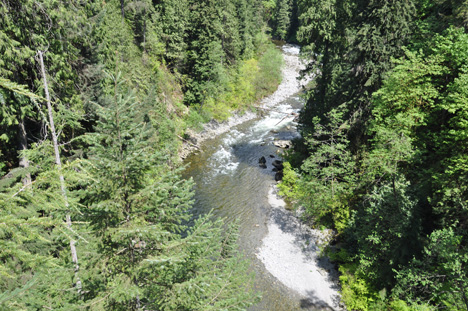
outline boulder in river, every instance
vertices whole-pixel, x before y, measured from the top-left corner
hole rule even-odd
[[[276,169],[280,171],[283,170],[283,162],[279,160],[274,160],[272,163],[272,164]]]
[[[277,181],[277,182],[282,180],[283,176],[283,172],[281,171],[280,171],[276,173],[275,176],[275,181]]]
[[[275,156],[274,155],[270,155],[269,154],[270,158],[275,158]]]
[[[274,141],[273,144],[274,145],[277,147],[284,149],[290,149],[288,148],[292,147],[292,142],[289,140],[276,140],[278,141]]]
[[[263,155],[259,160],[259,164],[265,164],[266,163],[266,159]]]

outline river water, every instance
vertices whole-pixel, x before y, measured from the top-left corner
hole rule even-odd
[[[275,182],[272,161],[281,159],[280,150],[272,144],[275,139],[288,140],[298,136],[293,114],[299,112],[303,104],[298,92],[299,88],[293,89],[283,85],[283,94],[265,105],[269,107],[262,114],[251,120],[232,128],[227,132],[205,142],[201,151],[193,154],[186,158],[185,163],[187,167],[184,174],[186,178],[191,177],[195,180],[195,201],[193,213],[197,216],[212,211],[214,217],[224,218],[227,222],[238,221],[240,225],[240,249],[251,262],[256,275],[255,288],[262,293],[262,300],[249,310],[256,311],[276,311],[317,310],[295,291],[287,287],[267,271],[264,265],[258,258],[259,249],[266,234],[271,213],[271,207],[268,201],[269,192]],[[299,48],[291,46],[284,46],[283,51],[286,60],[297,58],[294,66],[298,66],[297,56]],[[293,68],[283,79],[289,79],[289,83],[295,83],[299,68]],[[259,167],[259,159],[263,156],[267,160],[267,169]]]

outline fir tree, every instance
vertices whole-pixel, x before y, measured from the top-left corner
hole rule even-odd
[[[237,290],[245,285],[241,275],[247,266],[240,264],[234,245],[233,232],[228,233],[227,240],[223,239],[221,222],[213,224],[205,219],[199,220],[183,239],[181,233],[187,229],[183,224],[189,217],[187,211],[191,204],[191,183],[180,179],[176,171],[163,164],[164,156],[151,144],[154,129],[147,116],[138,113],[140,103],[129,93],[125,95],[119,94],[122,90],[117,77],[112,77],[115,84],[114,96],[109,98],[105,106],[98,107],[100,118],[96,127],[96,133],[87,136],[90,146],[89,154],[93,167],[95,181],[87,187],[86,203],[90,206],[87,211],[93,230],[99,241],[99,261],[105,263],[98,279],[104,279],[103,289],[95,293],[94,301],[102,307],[117,310],[139,310],[144,309],[185,310],[216,310],[217,306],[232,308],[251,305],[253,296],[247,292],[244,296]],[[213,273],[219,276],[213,279]]]
[[[286,40],[289,32],[291,13],[292,10],[290,0],[279,0],[276,6],[275,23],[275,36],[282,40]]]

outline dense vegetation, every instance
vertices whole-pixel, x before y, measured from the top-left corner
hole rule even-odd
[[[261,1],[233,0],[158,0],[60,1],[7,0],[0,2],[0,146],[0,306],[4,310],[244,310],[256,300],[256,294],[249,289],[252,279],[246,263],[238,252],[236,228],[205,217],[193,221],[189,212],[192,202],[191,182],[180,178],[180,163],[177,155],[185,130],[212,118],[225,119],[231,110],[246,110],[260,98],[273,91],[279,83],[281,56],[266,34],[270,8]]]
[[[236,247],[236,228],[203,216],[190,227],[191,181],[181,180],[177,153],[186,130],[212,118],[225,119],[232,110],[245,110],[276,87],[280,78],[278,68],[281,58],[268,42],[267,31],[276,39],[301,42],[308,73],[316,75],[301,116],[302,140],[297,141],[285,167],[282,191],[304,209],[303,218],[319,226],[330,226],[337,230],[336,244],[327,251],[340,267],[342,296],[349,310],[468,310],[468,145],[468,2],[460,0],[221,0],[58,1],[6,0],[0,2],[0,220],[0,309],[5,310],[243,310],[255,301],[247,266]]]
[[[306,72],[316,74],[316,80],[307,95],[307,103],[301,115],[302,141],[296,142],[296,149],[289,159],[292,166],[287,166],[282,191],[304,208],[304,218],[320,225],[331,226],[337,230],[336,245],[328,251],[339,265],[343,299],[349,310],[468,310],[468,170],[467,161],[468,105],[468,2],[444,0],[397,0],[385,1],[363,0],[298,0],[299,26],[296,37],[304,45],[303,54],[308,63]]]

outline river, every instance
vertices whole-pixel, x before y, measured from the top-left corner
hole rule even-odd
[[[274,140],[290,140],[298,135],[293,113],[298,113],[303,105],[300,95],[300,86],[297,80],[300,67],[298,47],[287,45],[282,47],[285,64],[283,72],[283,81],[276,93],[263,101],[265,109],[261,115],[231,128],[227,132],[204,142],[201,152],[192,153],[184,160],[187,167],[184,174],[186,178],[191,177],[195,180],[195,203],[193,212],[196,216],[212,212],[215,217],[225,218],[227,222],[238,221],[240,225],[240,239],[239,244],[242,251],[251,262],[256,275],[255,288],[262,293],[262,300],[249,310],[256,311],[283,311],[336,309],[336,289],[333,282],[334,275],[327,275],[330,265],[316,264],[321,260],[316,254],[318,249],[312,241],[311,231],[304,230],[291,213],[284,209],[284,202],[276,197],[274,192],[275,176],[272,164],[273,160],[281,160],[280,149],[273,145]],[[265,156],[267,168],[261,168],[258,161]]]

